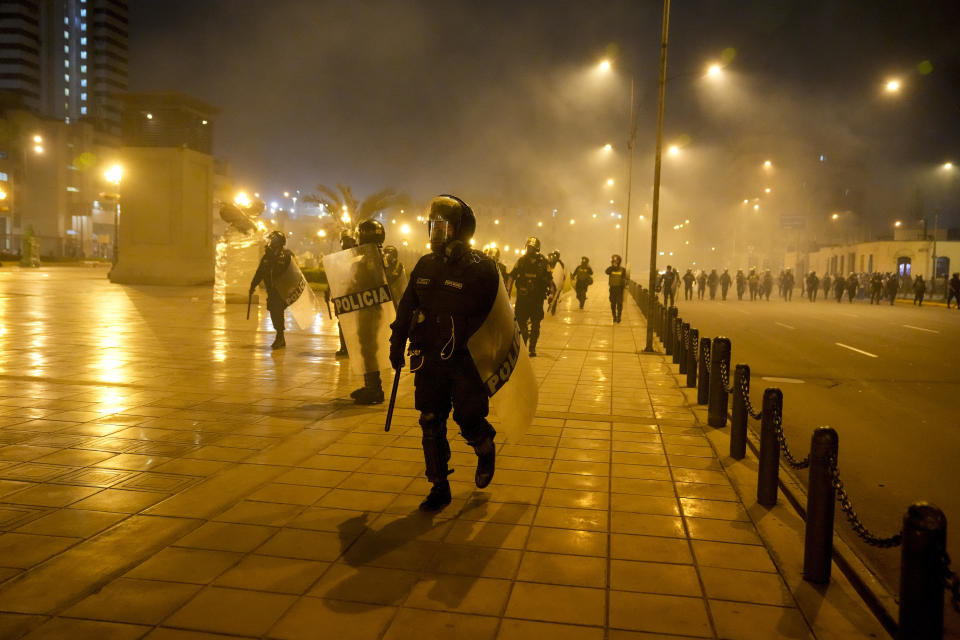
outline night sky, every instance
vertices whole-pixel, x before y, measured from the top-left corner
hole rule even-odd
[[[586,213],[623,197],[630,74],[636,78],[638,137],[634,169],[635,213],[650,205],[661,2],[470,1],[166,0],[131,2],[131,90],[182,90],[223,110],[215,122],[216,154],[232,163],[237,182],[268,194],[345,181],[361,194],[389,186],[406,190],[418,202],[444,190],[495,205]],[[941,199],[950,216],[949,188],[939,184],[933,170],[947,160],[960,161],[960,2],[881,2],[764,0],[673,2],[664,143],[681,143],[687,167],[664,165],[664,216],[725,210],[761,187],[754,169],[761,158],[774,157],[779,174],[778,190],[792,197],[779,206],[814,216],[829,207],[847,207],[879,225],[918,198]],[[721,82],[711,87],[702,71],[726,49],[736,51]],[[896,75],[904,84],[899,96],[884,95],[883,82]],[[614,60],[614,73],[602,78],[594,67],[604,56]],[[608,141],[617,148],[617,159],[599,159],[597,149]],[[916,66],[928,59],[933,73],[921,74]],[[615,190],[602,186],[608,175],[619,181]],[[815,160],[828,157],[829,171]]]

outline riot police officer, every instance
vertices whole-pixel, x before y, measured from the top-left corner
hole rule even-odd
[[[691,269],[687,269],[686,273],[683,275],[682,280],[684,284],[684,300],[692,300],[693,296],[693,284],[697,278],[692,273]]]
[[[576,296],[579,302],[579,308],[583,310],[585,302],[587,290],[593,281],[592,277],[593,273],[592,268],[589,263],[589,257],[583,256],[580,263],[574,270],[572,275]]]
[[[508,276],[506,267],[500,259],[501,255],[499,248],[495,247],[491,247],[483,252],[495,263],[503,281],[505,284]]]
[[[738,269],[735,277],[737,296],[738,300],[742,300],[746,287],[747,282],[747,278],[744,274],[742,269]]]
[[[536,346],[540,333],[540,325],[544,315],[543,303],[547,296],[554,291],[554,285],[547,259],[540,253],[541,243],[537,237],[529,237],[525,244],[525,253],[519,259],[510,274],[511,282],[515,283],[517,288],[517,298],[515,308],[515,315],[522,336],[527,343],[530,357],[536,357]]]
[[[403,265],[399,260],[399,254],[397,248],[391,244],[383,247],[382,251],[386,276],[391,295],[396,305],[401,297],[407,284],[406,272]]]
[[[716,297],[717,287],[719,283],[719,276],[714,268],[712,269],[708,276],[707,282],[709,291],[710,300],[715,300]]]
[[[786,301],[792,301],[792,295],[795,284],[795,279],[791,269],[787,268],[785,271],[783,277],[783,295]]]
[[[726,300],[729,288],[732,282],[732,279],[727,269],[725,268],[722,275],[720,276],[721,294],[722,301]]]
[[[419,507],[425,511],[437,511],[450,503],[449,469],[450,449],[446,434],[446,420],[451,410],[463,436],[479,456],[474,483],[482,489],[492,481],[495,466],[494,429],[487,420],[489,406],[487,392],[467,349],[467,341],[482,323],[492,307],[499,290],[499,280],[494,262],[468,246],[477,224],[474,213],[468,205],[455,196],[441,195],[432,200],[428,220],[432,253],[421,258],[411,273],[411,281],[398,306],[398,319],[392,326],[390,360],[395,369],[401,369],[405,365],[404,350],[409,336],[411,368],[415,373],[415,407],[419,411],[426,475],[433,487]]]
[[[285,234],[277,229],[269,233],[267,237],[267,246],[251,282],[249,290],[251,296],[259,283],[263,282],[267,292],[267,307],[277,336],[271,346],[273,350],[285,347],[285,336],[284,313],[286,304],[282,296],[276,287],[277,280],[286,272],[290,265],[293,255],[291,251],[285,248],[286,238]]]
[[[361,356],[365,362],[376,360],[376,352],[381,347],[377,343],[379,332],[381,311],[380,307],[374,307],[369,314],[358,315],[358,327]],[[364,386],[355,390],[350,394],[357,404],[378,404],[384,402],[384,396],[380,371],[372,371],[364,374]],[[359,222],[356,228],[356,241],[358,245],[369,244],[376,244],[379,248],[385,240],[385,231],[383,225],[375,219],[364,219]],[[376,269],[366,269],[371,272]]]
[[[622,259],[619,255],[614,254],[611,259],[611,265],[604,271],[608,275],[609,293],[609,297],[614,323],[620,323],[622,314],[624,291],[627,285],[627,277],[626,270],[621,264]]]
[[[565,265],[561,259],[559,251],[555,250],[548,255],[548,263],[552,279],[554,278],[555,268],[559,264],[562,275],[559,284],[554,280],[554,290],[548,300],[548,307],[552,315],[556,315],[557,306],[566,275]]]
[[[357,246],[357,243],[350,230],[342,229],[340,235],[340,246],[341,250],[346,250]],[[338,329],[340,344],[338,351],[334,353],[338,357],[344,357],[348,355],[341,326],[338,321]],[[330,297],[329,286],[325,292],[326,303],[329,307]]]

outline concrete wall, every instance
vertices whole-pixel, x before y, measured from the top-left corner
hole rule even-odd
[[[925,240],[895,240],[862,243],[821,248],[816,252],[806,254],[786,253],[785,258],[785,265],[793,268],[799,273],[814,271],[821,275],[827,273],[832,275],[841,271],[841,257],[843,261],[842,273],[847,274],[852,271],[868,273],[877,272],[896,272],[899,258],[909,258],[911,262],[911,276],[921,275],[929,281],[933,271],[932,256],[933,242]],[[936,245],[936,253],[939,258],[945,257],[949,259],[949,273],[960,272],[960,241],[938,241]],[[854,264],[850,265],[850,255],[854,255]]]
[[[113,282],[132,284],[192,285],[212,283],[214,279],[214,254],[211,213],[214,184],[214,162],[211,156],[187,149],[123,147],[124,171],[120,192],[119,260],[109,276]]]

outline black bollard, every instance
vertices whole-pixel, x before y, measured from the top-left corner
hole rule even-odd
[[[806,581],[818,584],[827,584],[830,578],[832,555],[832,542],[834,527],[835,493],[831,471],[831,459],[836,460],[838,453],[838,435],[832,427],[818,427],[814,432],[811,439],[809,477],[805,534],[803,576]]]
[[[739,460],[745,457],[748,426],[747,422],[748,416],[746,404],[746,399],[743,394],[744,383],[749,384],[750,370],[747,364],[737,364],[734,373],[734,388],[732,404],[730,441],[730,457]]]
[[[665,343],[665,336],[667,332],[668,310],[664,305],[660,305],[660,331],[659,336],[661,343]]]
[[[689,388],[697,388],[697,352],[699,341],[699,329],[691,328],[687,335],[687,352],[688,362],[686,376],[687,374],[686,386]]]
[[[727,417],[728,397],[721,373],[721,367],[725,366],[729,377],[729,368],[731,348],[730,340],[724,337],[715,337],[712,342],[711,353],[711,364],[709,380],[708,415],[708,424],[716,428],[726,427]]]
[[[778,489],[779,454],[779,443],[776,433],[776,415],[782,414],[782,391],[777,388],[769,388],[764,391],[762,410],[761,425],[761,441],[758,468],[758,478],[757,499],[758,503],[764,506],[771,507],[777,503]]]
[[[674,325],[678,312],[677,308],[672,306],[667,309],[666,324],[663,341],[666,355],[670,355],[672,356],[675,350],[674,337]]]
[[[680,327],[679,342],[679,367],[678,372],[682,375],[687,373],[688,365],[689,323],[685,322],[682,322]]]
[[[699,405],[706,405],[708,402],[710,375],[707,362],[711,355],[709,338],[704,337],[700,339],[699,351],[698,374],[698,392],[697,401]]]
[[[903,518],[900,590],[899,629],[898,639],[903,640],[940,640],[943,636],[944,599],[943,586],[944,567],[943,560],[946,550],[946,517],[938,507],[921,501],[910,506]]]
[[[672,364],[679,364],[680,343],[682,319],[675,315],[672,318],[671,338],[670,340],[672,347],[671,353],[672,357]]]

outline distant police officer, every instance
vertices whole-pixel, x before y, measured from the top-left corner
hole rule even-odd
[[[847,283],[846,279],[841,276],[843,275],[838,275],[834,281],[834,293],[836,300],[838,303],[842,302],[842,297],[845,292],[847,287]]]
[[[949,310],[951,302],[955,299],[957,303],[957,308],[960,309],[960,273],[954,273],[949,281],[948,288],[947,307]]]
[[[847,287],[848,302],[852,303],[854,298],[857,297],[860,284],[857,276],[853,271],[848,276],[846,285]]]
[[[407,281],[404,265],[400,262],[398,250],[395,246],[389,245],[384,247],[382,251],[383,255],[385,272],[392,297],[396,305],[401,297],[405,289]]]
[[[728,291],[732,282],[732,279],[727,269],[723,269],[723,273],[720,277],[721,293],[721,297],[724,302],[727,297]]]
[[[675,302],[675,293],[678,274],[674,271],[670,265],[667,265],[664,273],[661,279],[662,288],[664,299],[664,306],[669,307],[674,306]]]
[[[381,310],[379,306],[371,308],[371,313],[358,315],[358,327],[361,356],[365,361],[371,361],[376,359],[375,354],[379,347],[377,340],[379,334]],[[364,373],[364,386],[355,390],[350,394],[357,404],[378,404],[384,402],[384,396],[380,371]],[[372,219],[364,219],[357,224],[356,231],[356,241],[358,245],[371,244],[381,246],[385,239],[385,231],[383,226],[379,221]],[[376,271],[372,268],[367,271]]]
[[[451,495],[448,481],[450,450],[446,435],[446,422],[451,410],[463,436],[479,456],[474,482],[480,489],[490,484],[495,468],[494,429],[486,419],[489,408],[487,391],[467,350],[467,341],[487,317],[499,291],[499,277],[494,262],[468,246],[476,227],[476,219],[471,208],[456,196],[442,195],[432,199],[428,220],[432,253],[421,258],[411,273],[411,281],[399,303],[397,320],[392,326],[390,360],[395,369],[401,369],[405,363],[404,350],[409,337],[410,342],[411,370],[415,372],[415,407],[419,411],[427,479],[434,485],[419,507],[422,511],[437,511],[451,502]]]
[[[593,283],[593,273],[592,268],[589,263],[589,257],[583,256],[579,265],[574,269],[572,277],[577,298],[579,302],[579,308],[583,310],[584,306],[588,287]]]
[[[271,346],[273,350],[285,347],[284,326],[284,313],[286,304],[281,294],[277,289],[277,280],[288,270],[293,255],[291,251],[285,248],[286,238],[285,234],[277,229],[269,233],[267,237],[267,245],[256,272],[251,282],[249,291],[251,296],[259,282],[263,282],[267,292],[267,307],[270,314],[272,323],[277,334],[275,339]]]
[[[742,300],[746,288],[747,282],[747,278],[743,272],[742,269],[738,269],[735,277],[737,296],[738,300]]]
[[[525,244],[525,253],[519,259],[510,274],[511,282],[515,283],[517,288],[517,298],[515,308],[515,313],[522,337],[527,342],[530,356],[536,357],[536,346],[540,333],[540,325],[544,315],[543,303],[549,293],[553,293],[554,285],[548,261],[540,252],[541,244],[537,237],[529,237]]]
[[[688,268],[682,278],[684,285],[684,300],[692,300],[693,296],[693,285],[696,279],[691,270]]]
[[[611,305],[611,309],[613,316],[613,322],[620,323],[622,314],[624,290],[627,284],[627,277],[626,270],[621,264],[621,256],[614,254],[611,259],[611,266],[607,267],[605,272],[608,276],[609,292],[609,298]]]
[[[899,288],[899,280],[896,274],[892,273],[888,274],[885,283],[885,293],[892,307],[895,303],[896,298]]]
[[[715,300],[716,297],[717,287],[719,283],[719,276],[714,268],[713,268],[708,276],[708,286],[709,290],[710,300]]]
[[[698,284],[697,295],[699,300],[703,300],[706,291],[708,280],[707,274],[705,270],[701,270],[697,277],[697,286]]]
[[[820,279],[816,275],[816,271],[811,271],[806,280],[806,285],[808,298],[811,302],[815,302],[819,288]]]
[[[786,269],[783,275],[783,296],[786,301],[791,301],[793,290],[795,285],[795,281],[793,273],[791,269]]]
[[[490,247],[483,252],[492,260],[493,260],[497,267],[504,282],[506,282],[508,275],[506,267],[501,260],[501,253],[498,247]]]

